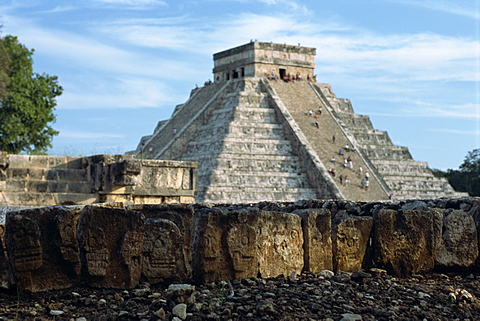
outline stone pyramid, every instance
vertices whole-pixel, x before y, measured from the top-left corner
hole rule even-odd
[[[188,101],[176,107],[170,119],[160,122],[152,135],[143,137],[134,153],[139,157],[159,159],[198,161],[198,189],[197,202],[232,203],[250,203],[262,201],[291,201],[316,198],[367,201],[390,199],[453,197],[463,196],[454,191],[445,179],[435,178],[426,163],[414,161],[407,148],[394,145],[386,132],[375,130],[367,116],[356,115],[349,101],[337,98],[329,85],[317,83],[314,74],[315,48],[255,42],[214,54],[214,82],[193,90]],[[368,190],[364,187],[368,180]]]

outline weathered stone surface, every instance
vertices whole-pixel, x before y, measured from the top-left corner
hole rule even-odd
[[[171,284],[168,288],[166,292],[167,303],[169,307],[173,307],[179,304],[191,304],[195,303],[195,299],[194,294],[195,290],[195,286],[188,284]]]
[[[478,197],[458,200],[426,200],[427,210],[401,210],[407,208],[425,208],[401,202],[363,204],[354,202],[309,200],[293,203],[272,203],[220,205],[204,204],[189,205],[185,204],[135,205],[125,206],[124,202],[83,206],[12,209],[7,212],[4,242],[0,223],[0,287],[7,288],[16,283],[21,290],[33,291],[66,288],[80,281],[96,287],[117,288],[131,288],[143,281],[152,282],[189,280],[192,268],[195,281],[206,282],[255,277],[269,277],[282,275],[291,282],[296,282],[302,271],[312,272],[320,277],[326,277],[322,271],[330,265],[332,270],[352,271],[374,267],[370,271],[377,276],[385,271],[399,276],[430,271],[435,267],[448,271],[473,267],[478,257],[478,237],[477,226],[480,208]]]
[[[373,222],[372,217],[352,217],[335,222],[333,228],[333,245],[334,269],[344,271],[354,271],[362,269],[364,266],[364,262],[368,259],[367,255],[369,254],[367,250],[370,238]]]
[[[192,224],[193,237],[192,248],[192,261],[193,275],[196,280],[202,282],[208,282],[216,280],[225,280],[234,279],[235,275],[231,261],[228,260],[229,255],[227,245],[223,238],[224,232],[230,228],[232,218],[228,216],[225,212],[220,209],[210,209],[207,208],[196,211]],[[257,271],[259,269],[254,267]]]
[[[191,240],[190,227],[194,210],[192,205],[186,204],[158,204],[156,205],[132,205],[127,207],[128,211],[132,211],[145,216],[144,244],[142,258],[142,274],[149,283],[155,283],[167,280],[184,280],[190,278],[192,269],[190,264],[191,260],[190,246]]]
[[[178,227],[172,222],[168,220],[157,218],[150,218],[145,221],[145,234],[142,259],[142,273],[150,283],[156,283],[166,279],[185,278],[187,274],[185,260],[182,247],[177,251],[178,244],[182,244],[182,235]]]
[[[10,266],[8,259],[5,241],[5,225],[0,223],[0,288],[7,289],[14,284],[14,278]]]
[[[7,219],[5,237],[8,250],[8,257],[11,263],[17,286],[21,289],[33,292],[65,288],[69,287],[78,281],[80,266],[79,250],[76,241],[76,226],[80,208],[73,207],[69,208],[56,206],[24,210],[7,214]]]
[[[440,233],[436,237],[435,265],[441,267],[457,267],[466,268],[474,265],[478,257],[479,252],[478,243],[478,236],[473,217],[461,210],[436,210],[443,214],[443,220],[436,224],[440,229]]]
[[[301,273],[303,266],[303,234],[301,226],[301,218],[294,214],[259,211],[257,207],[246,210],[242,210],[229,212],[225,210],[216,209],[210,210],[204,209],[195,214],[194,223],[195,236],[192,249],[195,278],[203,281],[226,280],[237,278],[254,277],[258,276],[267,277],[283,274],[288,275],[293,272]]]
[[[426,211],[406,211],[380,210],[374,217],[374,230],[373,247],[375,263],[380,267],[384,268],[391,273],[401,276],[405,276],[415,273],[427,272],[432,270],[434,266],[435,243],[434,236],[434,221],[440,219],[437,211],[430,209]]]
[[[304,254],[303,247],[303,233],[301,225],[301,218],[295,214],[272,212],[261,212],[257,217],[257,232],[259,235],[259,244],[260,248],[259,261],[260,276],[265,277],[273,277],[281,274],[288,275],[292,272],[296,272],[300,274],[303,268],[303,258]]]
[[[79,158],[69,158],[53,156],[8,155],[9,163],[6,168],[0,170],[0,207],[20,205],[25,206],[41,206],[86,204],[122,201],[134,204],[147,203],[151,204],[169,202],[193,202],[196,189],[197,164],[192,162],[144,160],[138,160],[126,155],[97,155]]]
[[[259,260],[257,248],[258,245],[257,232],[254,227],[248,225],[246,217],[241,215],[241,221],[238,225],[231,227],[227,234],[227,240],[228,252],[230,255],[232,262],[235,278],[243,278],[252,276],[256,273],[258,273],[258,268]]]
[[[309,209],[307,210],[298,210],[294,212],[302,218],[302,225],[304,241],[304,261],[305,263],[304,270],[316,274],[324,270],[333,270],[333,258],[331,232],[331,214],[329,210],[323,209]]]
[[[144,216],[137,212],[128,212],[124,209],[95,206],[87,206],[83,209],[79,219],[78,236],[83,267],[87,283],[92,286],[99,287],[124,288],[132,288],[138,284],[141,274],[142,253],[144,237]]]

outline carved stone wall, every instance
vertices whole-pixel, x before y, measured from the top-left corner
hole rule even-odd
[[[0,206],[32,206],[65,205],[99,203],[116,201],[136,204],[149,203],[193,203],[196,190],[197,164],[192,162],[162,161],[134,159],[130,156],[118,155],[96,155],[84,158],[72,157],[39,156],[25,155],[11,155],[2,153],[0,160]]]
[[[6,212],[6,223],[0,226],[0,286],[6,288],[16,285],[19,289],[33,292],[71,287],[76,284],[85,284],[89,286],[128,289],[143,281],[152,283],[191,280],[198,282],[208,282],[253,277],[289,276],[293,273],[311,272],[316,274],[325,269],[332,270],[353,271],[375,267],[385,269],[389,273],[402,276],[435,270],[450,271],[479,268],[480,197],[459,199],[417,200],[402,202],[377,202],[365,203],[325,200],[306,200],[293,203],[264,203],[223,205],[205,204],[191,204],[125,205],[121,203],[75,206],[58,206],[24,209],[9,208]]]

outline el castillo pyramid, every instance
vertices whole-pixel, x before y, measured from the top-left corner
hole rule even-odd
[[[330,85],[316,82],[314,75],[316,49],[305,47],[254,41],[241,46],[214,54],[213,82],[193,90],[188,101],[176,107],[170,119],[159,122],[152,135],[143,137],[134,153],[139,157],[169,160],[198,161],[198,185],[197,202],[229,203],[247,203],[263,201],[293,201],[301,199],[340,199],[362,201],[421,198],[458,197],[466,194],[456,193],[445,179],[434,177],[427,163],[413,160],[408,148],[394,145],[385,131],[375,130],[368,116],[355,114],[349,100],[336,97]]]

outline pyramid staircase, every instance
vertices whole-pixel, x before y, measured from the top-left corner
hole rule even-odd
[[[315,85],[323,98],[327,100],[333,111],[333,115],[338,118],[343,128],[354,136],[359,145],[379,172],[392,191],[394,198],[401,199],[451,197],[462,197],[469,194],[454,191],[451,186],[445,178],[439,178],[435,177],[426,162],[422,162],[414,161],[407,147],[399,146],[394,145],[389,137],[387,132],[374,129],[368,116],[360,115],[355,114],[352,106],[349,100],[337,98],[329,84],[317,84]]]
[[[258,78],[234,80],[231,85],[220,98],[215,107],[209,114],[209,118],[198,129],[196,137],[188,143],[185,154],[179,159],[198,162],[198,202],[233,203],[247,203],[261,200],[278,201],[287,201],[316,198],[316,192],[311,187],[300,163],[299,157],[294,155],[290,141],[285,136],[282,125],[278,121],[275,109],[271,105],[267,94],[260,88]]]
[[[336,184],[346,199],[368,201],[373,200],[388,199],[390,192],[382,178],[364,155],[353,137],[349,136],[339,124],[332,113],[331,107],[324,103],[310,82],[304,81],[291,82],[275,81],[269,81],[274,91],[280,98],[316,153],[322,163],[327,167],[335,170],[335,178]],[[366,171],[370,173],[368,190],[363,188]],[[345,145],[356,146],[358,151],[353,152],[344,148]],[[348,164],[344,168],[344,160],[349,157],[352,161],[353,169]],[[340,176],[349,178],[350,182],[346,184],[340,182]],[[319,106],[322,112],[317,119],[314,115],[318,114]],[[339,154],[340,149],[344,152],[343,156]],[[332,156],[337,162],[331,162]],[[314,114],[309,116],[309,110]],[[318,128],[314,123],[318,121]],[[358,170],[362,166],[362,173]],[[335,135],[335,142],[332,141]]]

